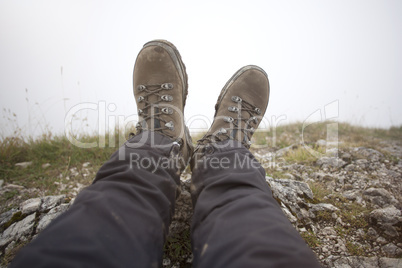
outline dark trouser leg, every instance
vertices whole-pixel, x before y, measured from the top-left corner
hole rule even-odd
[[[11,267],[131,267],[161,267],[164,240],[173,214],[177,184],[179,177],[173,169],[167,168],[166,162],[169,155],[171,140],[155,133],[155,143],[169,146],[163,149],[158,149],[151,147],[149,140],[139,148],[133,149],[126,146],[123,154],[124,160],[119,160],[119,150],[106,162],[99,171],[93,184],[81,192],[70,209],[51,223],[34,241],[23,249],[12,263]],[[136,142],[143,137],[150,137],[151,132],[145,132],[132,138],[129,142]]]
[[[214,146],[214,150],[207,149],[206,157],[196,162],[196,168],[193,168],[193,202],[195,206],[192,227],[192,233],[194,257],[194,267],[320,267],[315,256],[285,216],[274,198],[265,180],[265,171],[251,155],[249,151],[236,141],[230,141],[231,146],[219,149]]]

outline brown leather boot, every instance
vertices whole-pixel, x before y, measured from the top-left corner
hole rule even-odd
[[[195,152],[200,153],[200,149],[211,143],[232,139],[239,141],[248,149],[251,144],[251,138],[254,132],[258,127],[265,113],[268,104],[269,96],[269,81],[267,75],[264,70],[257,66],[250,65],[242,68],[234,74],[230,80],[226,84],[222,90],[215,106],[215,113],[214,120],[210,128],[204,137],[199,140]]]
[[[137,134],[145,130],[157,132],[172,139],[172,141],[184,163],[180,167],[180,172],[185,168],[192,153],[193,148],[191,138],[189,134],[188,129],[185,125],[183,112],[186,100],[188,87],[185,66],[178,51],[174,45],[167,41],[163,40],[155,40],[145,44],[139,53],[134,67],[133,78],[134,95],[136,100],[139,118],[139,122],[136,127],[137,129]]]

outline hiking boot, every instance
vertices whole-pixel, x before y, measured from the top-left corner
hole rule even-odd
[[[218,100],[215,106],[215,113],[214,120],[210,128],[204,137],[199,140],[195,152],[202,153],[201,148],[211,148],[206,144],[214,143],[231,139],[241,142],[246,148],[250,148],[252,135],[258,127],[265,113],[268,104],[269,96],[269,81],[267,75],[264,70],[257,66],[250,65],[242,68],[234,74],[230,80],[226,84],[219,95]]]
[[[138,55],[134,66],[133,79],[134,94],[138,109],[139,121],[136,127],[138,134],[144,131],[150,131],[157,132],[171,139],[178,153],[184,162],[180,167],[181,172],[187,164],[192,151],[192,142],[187,127],[185,126],[183,113],[187,95],[188,83],[185,66],[178,51],[174,45],[167,41],[163,40],[155,40],[150,42],[146,43]]]

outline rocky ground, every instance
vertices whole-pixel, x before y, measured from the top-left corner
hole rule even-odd
[[[264,146],[254,147],[251,152],[262,162],[267,171],[266,180],[279,204],[291,222],[315,253],[324,267],[402,267],[402,159],[402,144],[396,141],[381,141],[376,149],[339,143],[339,147],[330,146],[321,141],[308,145],[317,152],[315,159],[299,157],[305,149],[303,145],[295,144],[278,150]],[[27,200],[0,215],[0,251],[3,267],[11,261],[16,251],[37,235],[47,224],[71,205],[75,196],[84,185],[75,182],[70,184],[59,183],[58,187],[63,190],[70,189],[68,194],[52,196],[40,196],[41,192],[12,184],[1,185],[0,195],[6,195],[13,191],[18,191],[17,200],[23,200],[25,196],[39,196]],[[191,174],[186,171],[182,176],[181,195],[177,202],[177,209],[170,230],[170,234],[165,247],[164,267],[191,267],[192,256],[190,252],[189,231],[192,209],[189,190]],[[92,177],[96,171],[90,168],[90,163],[84,163],[82,167],[71,172],[69,176],[86,174]]]

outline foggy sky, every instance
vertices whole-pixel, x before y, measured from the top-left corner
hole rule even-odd
[[[402,50],[402,15],[402,1],[164,1],[22,1],[2,0],[0,5],[0,106],[2,113],[0,120],[0,136],[10,135],[16,126],[14,119],[25,134],[36,135],[47,129],[55,133],[63,133],[65,116],[71,108],[87,103],[97,109],[86,109],[76,114],[75,128],[81,131],[97,128],[99,112],[104,111],[107,118],[136,116],[136,107],[132,92],[132,71],[136,56],[144,43],[154,39],[166,39],[174,43],[181,53],[189,78],[189,92],[185,114],[188,123],[192,123],[192,127],[207,127],[213,116],[215,103],[221,89],[234,72],[244,65],[254,64],[264,68],[270,78],[271,92],[266,121],[272,123],[279,118],[282,123],[305,120],[319,109],[323,120],[330,118],[370,127],[385,127],[402,124]],[[335,103],[338,110],[326,116],[324,108]]]

